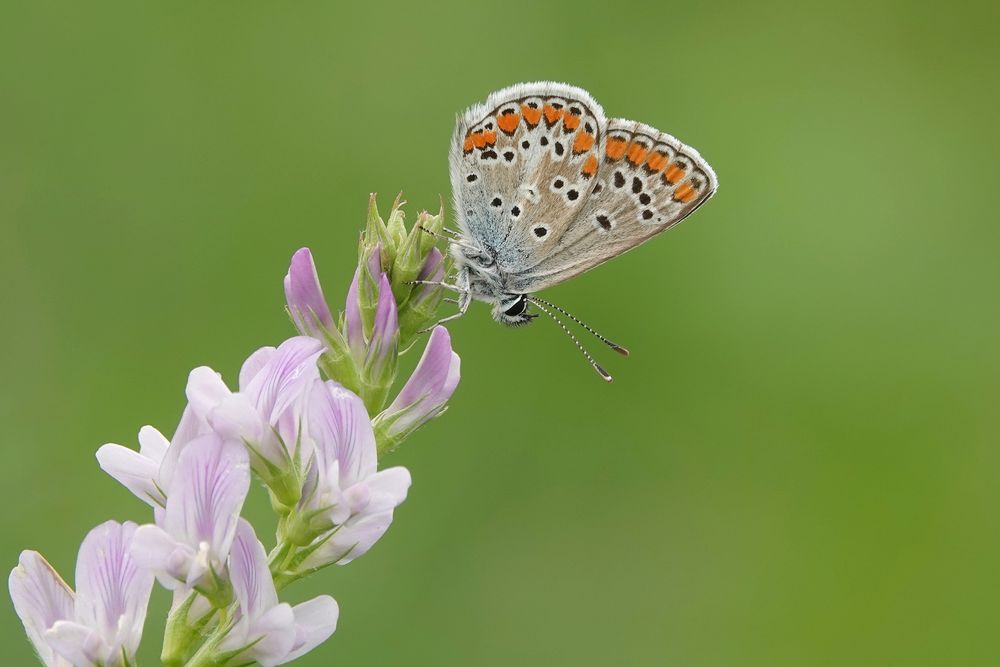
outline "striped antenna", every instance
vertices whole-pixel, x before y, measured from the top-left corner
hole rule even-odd
[[[592,356],[576,337],[555,314],[550,311],[535,299],[529,298],[531,302],[554,321],[574,343],[599,375],[607,382],[613,382],[612,376],[596,362]]]
[[[609,347],[623,356],[628,357],[629,353],[628,349],[622,347],[596,331],[588,325],[564,309],[552,303],[534,296],[527,297],[530,302],[541,308],[543,304],[559,312],[579,325]]]

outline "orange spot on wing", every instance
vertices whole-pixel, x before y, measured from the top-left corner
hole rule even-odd
[[[522,105],[521,110],[522,110],[522,114],[527,124],[531,127],[536,126],[540,121],[542,114],[541,110],[524,105]]]
[[[593,134],[585,132],[581,132],[576,137],[573,144],[573,150],[574,154],[580,154],[590,149],[594,145],[595,139]]]
[[[471,134],[471,138],[475,147],[481,149],[485,147],[486,143],[484,133],[480,132]]]
[[[637,166],[641,165],[647,154],[647,149],[638,143],[632,143],[629,147],[627,155],[628,160]]]
[[[503,114],[497,118],[497,124],[500,129],[507,134],[513,134],[517,127],[520,121],[520,116],[515,112]]]
[[[471,134],[465,138],[463,146],[463,152],[467,153],[472,151],[474,147],[474,140]]]
[[[560,117],[562,117],[564,113],[564,109],[557,109],[550,105],[545,105],[543,108],[543,112],[545,116],[547,123],[551,125],[558,121]]]
[[[497,135],[495,131],[487,131],[482,133],[485,145],[489,145],[491,146],[495,145],[497,139]]]
[[[626,146],[626,140],[619,138],[610,138],[607,140],[605,153],[607,157],[612,160],[618,160],[624,155]]]
[[[597,155],[591,154],[585,162],[581,172],[586,178],[590,178],[596,173],[598,165]]]
[[[673,199],[683,203],[688,203],[694,199],[696,194],[694,189],[690,183],[684,183],[673,193]]]
[[[683,178],[685,170],[677,164],[675,163],[669,166],[664,173],[664,179],[670,184],[675,184]]]
[[[667,163],[667,157],[665,154],[656,152],[651,153],[646,162],[647,167],[653,172],[657,172],[663,169]]]
[[[581,120],[580,116],[572,114],[565,114],[563,120],[564,128],[571,131],[576,129],[580,124]]]

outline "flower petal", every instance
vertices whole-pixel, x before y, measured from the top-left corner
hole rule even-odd
[[[140,499],[154,507],[163,506],[167,500],[156,484],[160,466],[159,462],[123,446],[108,443],[98,449],[96,456],[101,468]]]
[[[360,268],[355,273],[347,295],[345,307],[345,337],[352,351],[354,357],[360,359],[364,349],[363,319],[361,314],[359,298],[359,290]]]
[[[307,653],[330,637],[335,632],[339,616],[339,608],[335,600],[327,595],[322,595],[297,605],[292,608],[294,615],[296,630],[296,636],[294,645],[290,653],[283,659],[282,663],[287,663]]]
[[[198,417],[207,420],[211,411],[233,393],[225,384],[220,374],[209,367],[203,366],[191,370],[186,388],[186,395],[192,409]]]
[[[199,438],[189,444],[181,456],[169,491],[163,527],[173,538],[197,550],[202,543],[207,543],[217,566],[225,562],[236,530],[238,518],[248,491],[250,482],[250,471],[246,449],[239,443],[211,434]]]
[[[241,658],[245,657],[256,660],[263,667],[271,667],[281,664],[286,661],[286,657],[294,645],[297,634],[296,630],[294,613],[290,605],[286,603],[282,603],[270,609],[257,619],[250,630],[248,637],[250,641],[259,640],[245,654],[241,654]]]
[[[278,605],[278,598],[268,565],[265,549],[257,538],[253,528],[246,520],[240,519],[232,548],[230,560],[230,579],[242,613],[252,621],[274,606]]]
[[[285,340],[277,349],[266,365],[249,381],[244,391],[248,399],[260,412],[262,417],[270,424],[275,424],[284,411],[300,398],[305,388],[309,387],[319,374],[316,362],[323,349],[323,344],[317,340],[303,335]]]
[[[332,329],[334,320],[324,297],[311,251],[307,248],[301,248],[292,257],[284,282],[287,305],[297,328],[304,335],[322,338],[322,329]]]
[[[316,383],[308,399],[308,428],[319,456],[321,470],[326,471],[335,460],[339,462],[340,486],[346,488],[374,473],[377,465],[376,443],[370,420],[363,402],[359,397],[331,381]]]
[[[378,299],[372,333],[367,352],[365,366],[370,377],[381,379],[389,364],[395,361],[398,347],[398,312],[391,286],[386,274],[382,272],[378,285]]]
[[[443,326],[437,326],[433,331],[419,363],[411,376],[390,407],[385,411],[386,415],[399,414],[398,418],[390,429],[395,433],[403,433],[411,431],[439,414],[457,386],[460,378],[460,357],[452,351],[449,332]]]
[[[45,633],[45,639],[55,652],[67,660],[75,667],[95,667],[102,664],[109,658],[110,648],[102,640],[97,631],[85,625],[70,621],[59,621]]]
[[[364,511],[367,515],[390,511],[402,503],[405,499],[412,482],[410,472],[405,467],[394,467],[380,471],[369,477],[365,483],[369,491],[369,499]]]
[[[59,621],[72,619],[74,614],[73,592],[69,587],[41,555],[34,551],[22,551],[19,563],[11,572],[9,578],[9,592],[16,612],[22,621],[26,634],[45,665],[54,665],[59,664],[44,636],[45,632]]]
[[[130,555],[138,566],[153,573],[165,588],[175,591],[184,587],[196,555],[195,549],[179,542],[157,525],[144,525],[137,528],[130,545]]]
[[[153,461],[158,465],[163,460],[170,443],[160,431],[149,425],[145,425],[140,430],[138,434],[138,440],[140,447],[139,453],[143,456]]]
[[[77,621],[97,631],[105,644],[115,653],[122,649],[128,657],[134,656],[140,641],[153,581],[150,571],[137,565],[129,552],[137,527],[133,522],[120,523],[108,521],[90,531],[81,545],[77,560],[75,577],[77,592],[75,608]]]
[[[301,564],[300,569],[306,571],[333,563],[344,565],[363,555],[385,534],[393,519],[392,511],[373,515],[362,515],[351,519],[335,531],[331,537]]]
[[[248,357],[241,368],[239,376],[239,385],[240,391],[244,391],[252,379],[264,369],[273,357],[276,348],[272,346],[266,346],[257,350]]]

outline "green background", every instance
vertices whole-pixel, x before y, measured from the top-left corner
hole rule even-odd
[[[208,363],[232,379],[248,352],[289,336],[280,283],[293,250],[312,246],[331,301],[340,302],[349,282],[368,192],[377,191],[384,206],[403,188],[413,215],[449,196],[446,156],[455,113],[498,88],[520,80],[557,79],[587,88],[611,115],[641,119],[697,147],[718,171],[722,189],[690,221],[635,252],[545,294],[633,350],[628,360],[592,346],[617,381],[606,387],[550,323],[510,331],[494,325],[482,305],[451,328],[464,373],[451,409],[390,459],[411,469],[415,484],[387,536],[367,557],[290,589],[293,600],[330,591],[342,606],[339,632],[300,664],[792,666],[796,665],[998,665],[1000,418],[1000,227],[997,208],[998,10],[959,3],[608,3],[68,2],[25,0],[4,3],[0,19],[0,403],[0,562],[12,567],[21,548],[38,548],[70,579],[77,545],[90,526],[109,518],[148,521],[144,507],[98,469],[93,452],[106,441],[131,444],[145,422],[171,433],[182,408],[186,373]],[[0,606],[4,664],[30,664],[31,652],[8,602]],[[155,665],[167,595],[157,589],[141,656]],[[256,492],[249,514],[265,520],[265,502]]]

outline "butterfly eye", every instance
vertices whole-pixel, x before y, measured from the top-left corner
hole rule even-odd
[[[527,300],[523,295],[518,298],[513,305],[504,312],[505,315],[513,317],[523,314],[525,312],[527,305]]]

